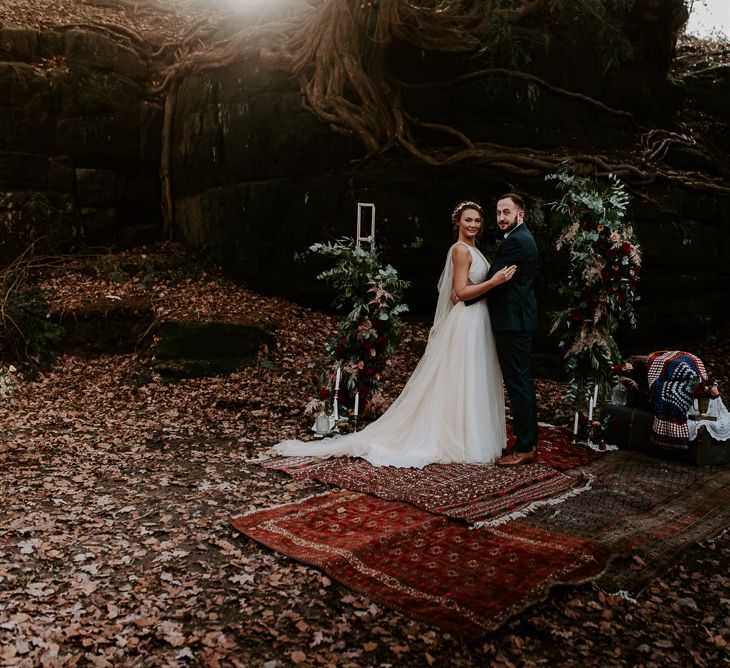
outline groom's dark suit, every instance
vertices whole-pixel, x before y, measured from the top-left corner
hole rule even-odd
[[[528,452],[536,447],[538,435],[536,400],[530,359],[532,343],[532,333],[537,327],[537,310],[535,294],[535,281],[538,258],[537,246],[528,228],[522,223],[511,230],[498,248],[490,266],[487,279],[503,268],[514,264],[518,267],[513,278],[489,291],[486,296],[501,369],[512,407],[513,421],[513,432],[516,438],[515,448],[516,452]]]

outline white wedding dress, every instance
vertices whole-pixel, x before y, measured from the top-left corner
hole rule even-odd
[[[378,466],[421,467],[433,463],[492,463],[500,457],[506,441],[505,410],[502,380],[485,298],[467,307],[462,301],[453,306],[449,298],[453,281],[452,251],[456,244],[448,252],[445,268],[439,281],[439,298],[434,322],[424,354],[400,395],[382,416],[362,430],[342,437],[309,442],[287,440],[272,447],[275,454],[291,456],[344,456],[361,457]],[[476,284],[485,280],[490,265],[478,249],[465,244],[470,251],[472,259],[468,275],[471,282]]]

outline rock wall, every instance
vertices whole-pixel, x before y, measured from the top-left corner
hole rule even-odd
[[[332,296],[316,276],[323,267],[319,259],[294,260],[311,243],[355,234],[357,201],[376,204],[376,235],[388,260],[413,284],[406,297],[415,315],[431,315],[436,283],[452,234],[448,216],[455,202],[468,198],[483,202],[489,211],[498,194],[515,188],[533,195],[532,225],[543,253],[539,298],[545,332],[550,311],[561,306],[557,292],[564,261],[551,247],[555,234],[545,205],[558,195],[543,179],[519,178],[499,170],[473,166],[434,170],[391,153],[365,161],[359,143],[335,133],[303,108],[297,81],[251,60],[203,75],[190,73],[181,83],[172,120],[173,237],[189,246],[208,249],[230,274],[259,290],[326,308]],[[8,26],[0,30],[0,251],[6,260],[40,236],[49,248],[66,249],[91,245],[131,245],[161,236],[160,191],[161,103],[147,93],[152,73],[134,50],[103,34],[79,30],[41,32]],[[726,320],[725,292],[730,282],[729,197],[656,182],[637,192],[632,213],[645,254],[639,331],[626,336],[625,346],[634,349],[676,345],[706,328],[708,320]],[[678,0],[665,4],[644,0],[635,4],[636,11],[657,10],[649,18],[631,15],[627,34],[633,45],[633,59],[624,61],[620,72],[603,78],[591,56],[593,45],[588,24],[535,48],[533,72],[568,88],[583,90],[610,105],[634,110],[646,123],[660,123],[676,111],[686,93],[694,111],[714,120],[715,139],[710,146],[669,143],[664,159],[667,166],[730,176],[727,106],[704,93],[709,83],[717,90],[728,90],[730,69],[708,68],[679,82],[664,76],[672,53],[674,22],[659,34],[649,28],[677,18]],[[452,89],[412,89],[404,101],[426,121],[448,123],[477,139],[521,147],[573,146],[576,150],[607,153],[637,143],[636,127],[625,119],[543,91],[536,97],[526,84],[499,79],[467,82]],[[388,55],[394,75],[414,81],[445,79],[480,66],[459,56],[444,58],[397,43]],[[497,236],[488,219],[482,245],[489,256]]]
[[[53,250],[91,246],[130,245],[160,237],[161,224],[159,171],[162,113],[159,101],[151,99],[147,91],[149,76],[146,63],[131,49],[102,34],[79,30],[41,32],[20,27],[0,28],[0,233],[3,259],[8,259],[36,238]]]
[[[175,237],[193,247],[207,247],[228,272],[256,289],[326,308],[332,296],[315,277],[323,267],[316,258],[298,262],[293,258],[313,242],[355,235],[357,202],[376,203],[376,238],[383,244],[386,258],[413,284],[406,297],[414,314],[428,316],[434,308],[435,288],[446,249],[453,240],[449,218],[454,203],[466,198],[483,202],[489,212],[498,194],[515,188],[533,195],[532,224],[542,251],[540,294],[543,333],[548,330],[549,312],[561,307],[557,289],[565,261],[552,249],[557,230],[551,228],[547,203],[559,195],[544,179],[518,178],[498,170],[470,167],[438,171],[391,157],[360,163],[359,147],[347,138],[335,134],[302,108],[296,82],[265,70],[255,61],[220,72],[187,78],[180,90],[174,125],[174,159]],[[657,182],[636,193],[632,214],[645,255],[638,331],[625,333],[622,342],[627,351],[677,345],[701,334],[711,320],[727,320],[723,297],[730,282],[729,198]],[[599,122],[590,141],[611,143],[625,130],[615,125],[611,133]],[[483,98],[465,114],[473,120],[482,114],[490,120],[489,100]],[[482,245],[489,256],[497,236],[489,215]],[[548,135],[569,131],[575,112],[559,124],[555,115]],[[548,351],[555,345],[544,335],[537,346]],[[511,130],[501,120],[502,140],[509,140]],[[441,113],[421,99],[423,112]],[[713,157],[698,149],[699,158],[711,164]],[[497,131],[485,122],[484,133]],[[666,160],[682,159],[670,153]],[[460,106],[454,94],[449,101]]]

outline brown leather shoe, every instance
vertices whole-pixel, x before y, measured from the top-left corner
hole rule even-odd
[[[536,460],[537,454],[536,448],[528,452],[516,452],[503,456],[495,463],[500,466],[515,466],[531,462]]]

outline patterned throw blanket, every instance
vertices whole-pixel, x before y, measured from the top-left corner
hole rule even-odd
[[[687,449],[689,445],[689,432],[687,424],[687,413],[693,402],[693,394],[697,387],[705,383],[708,378],[703,362],[692,354],[679,351],[669,351],[650,355],[648,361],[648,382],[654,415],[651,439],[656,446],[672,449]]]

